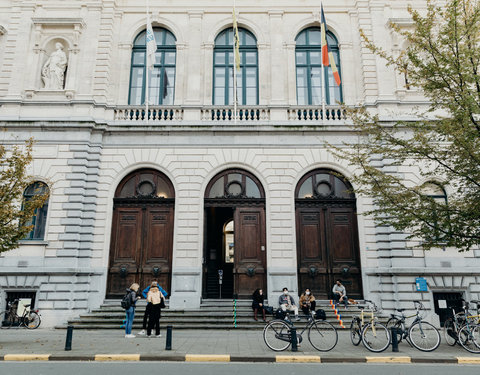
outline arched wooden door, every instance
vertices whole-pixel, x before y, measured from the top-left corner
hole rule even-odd
[[[205,220],[203,296],[207,298],[231,298],[233,294],[237,294],[240,298],[250,298],[255,289],[262,288],[266,293],[266,246],[265,223],[265,197],[263,188],[257,178],[248,172],[240,169],[229,169],[215,176],[207,187],[205,198]],[[222,284],[219,283],[219,271],[222,271]],[[231,228],[226,232],[225,227]]]
[[[143,169],[134,172],[124,178],[117,188],[115,195],[114,202],[107,288],[107,298],[115,298],[123,295],[126,289],[134,282],[139,283],[142,288],[150,284],[155,278],[163,288],[170,293],[172,260],[174,213],[174,189],[169,179],[160,172],[150,169]]]
[[[356,298],[361,298],[363,294],[356,214],[356,200],[350,184],[342,177],[330,170],[322,169],[310,172],[301,179],[297,186],[295,194],[297,241],[297,257],[299,292],[309,287],[317,298],[331,299],[331,291],[335,280],[341,279],[347,290],[347,295]]]

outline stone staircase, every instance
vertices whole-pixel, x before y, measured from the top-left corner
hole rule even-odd
[[[262,330],[266,324],[262,321],[254,321],[250,300],[238,300],[236,314],[236,328],[234,327],[233,308],[233,300],[208,299],[203,301],[199,309],[193,310],[172,310],[168,308],[162,309],[162,316],[160,322],[162,328],[171,325],[176,329],[231,329],[254,330]],[[106,300],[100,307],[69,321],[68,325],[73,325],[77,329],[120,329],[126,312],[120,307],[120,300]],[[325,310],[329,322],[337,328],[341,327],[328,301],[317,301],[317,307]],[[137,305],[133,327],[134,331],[140,331],[146,304],[144,300],[140,300]],[[340,311],[344,325],[348,329],[353,315],[358,314],[359,310],[353,306],[346,310],[341,306]],[[64,329],[67,325],[63,325],[55,328]],[[267,315],[267,320],[273,319],[272,315]]]

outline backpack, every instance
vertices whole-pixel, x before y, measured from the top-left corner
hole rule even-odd
[[[277,319],[284,320],[286,316],[286,312],[284,311],[280,308],[278,308],[275,312],[275,319]]]
[[[326,314],[324,310],[322,309],[317,309],[315,315],[315,319],[320,320],[326,320]]]
[[[122,299],[121,302],[121,307],[126,310],[128,310],[131,306],[131,301],[130,294],[131,292],[129,291],[128,290]]]

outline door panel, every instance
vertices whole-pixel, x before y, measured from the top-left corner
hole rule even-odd
[[[354,207],[336,208],[330,207],[326,204],[315,207],[297,207],[296,211],[297,233],[297,258],[299,285],[299,291],[309,287],[317,298],[327,299],[331,298],[331,289],[336,279],[344,281],[348,295],[358,298],[362,296],[362,290],[356,219]]]
[[[123,295],[126,289],[134,282],[139,283],[142,288],[150,284],[153,279],[158,279],[159,283],[165,290],[170,291],[170,286],[173,240],[173,207],[159,207],[155,205],[145,206],[140,205],[136,207],[124,207],[117,205],[114,209],[112,224],[112,233],[110,251],[110,262],[107,286],[107,297],[118,297]]]
[[[235,239],[234,272],[234,284],[235,292],[241,297],[250,297],[255,289],[261,288],[266,292],[266,259],[264,219],[265,215],[263,207],[236,207],[234,215]]]

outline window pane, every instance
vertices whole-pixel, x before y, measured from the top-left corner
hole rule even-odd
[[[297,68],[297,87],[306,87],[307,85],[307,68]]]
[[[246,86],[249,87],[256,87],[257,85],[257,73],[256,68],[247,68],[246,71]]]
[[[215,87],[225,87],[225,68],[223,67],[218,67],[220,68],[215,68],[214,72],[215,82]]]
[[[134,52],[133,59],[133,64],[136,65],[144,65],[145,63],[145,52],[141,51],[143,52]]]
[[[317,68],[313,67],[312,66],[310,76],[312,84],[312,86],[321,86],[321,68]]]
[[[130,104],[135,105],[141,105],[142,103],[142,93],[143,89],[140,87],[133,87],[131,88],[130,97]]]
[[[211,198],[223,197],[225,195],[224,188],[224,178],[222,177],[214,183],[210,190],[209,195],[208,197]]]
[[[225,55],[227,55],[223,52],[215,52],[215,62],[213,62],[217,65],[224,65],[225,63]]]
[[[306,45],[306,31],[302,31],[297,37],[296,40],[296,44],[299,45]]]
[[[296,54],[296,61],[297,65],[303,65],[307,64],[307,54],[308,53],[304,52],[297,51]]]
[[[217,45],[226,45],[226,32],[223,32],[216,38],[215,43]]]
[[[175,65],[176,53],[174,52],[165,52],[165,64],[168,65]]]
[[[137,46],[145,46],[145,41],[146,43],[145,36],[146,34],[144,30],[142,33],[138,35],[136,39],[134,44]]]
[[[257,91],[256,87],[252,88],[247,88],[246,91],[246,105],[256,105],[258,104],[257,95]]]
[[[309,177],[302,185],[298,193],[298,198],[306,198],[313,197],[312,178],[313,177]]]
[[[250,178],[248,177],[246,177],[246,193],[245,193],[247,197],[256,198],[261,198],[260,190],[259,189],[255,182]]]
[[[175,37],[170,32],[166,32],[166,38],[165,45],[175,45],[176,43]]]
[[[132,87],[139,87],[143,86],[143,76],[144,68],[142,67],[136,67],[132,69]]]
[[[317,30],[310,29],[308,32],[309,41],[308,42],[309,45],[321,45],[321,34],[319,29]]]
[[[163,29],[155,28],[153,30],[155,41],[157,45],[163,45],[164,30]]]
[[[245,55],[246,60],[246,64],[256,65],[257,63],[257,53],[255,52],[246,52]]]
[[[228,63],[229,65],[233,65],[234,63],[234,57],[233,52],[229,52],[228,55]],[[240,65],[242,62],[242,53],[240,53]]]
[[[309,52],[310,58],[310,64],[315,65],[321,65],[321,52],[319,51],[311,51]]]
[[[243,32],[244,36],[244,43],[241,36],[240,37],[241,45],[256,45],[256,41],[254,37],[248,33],[247,32]]]

